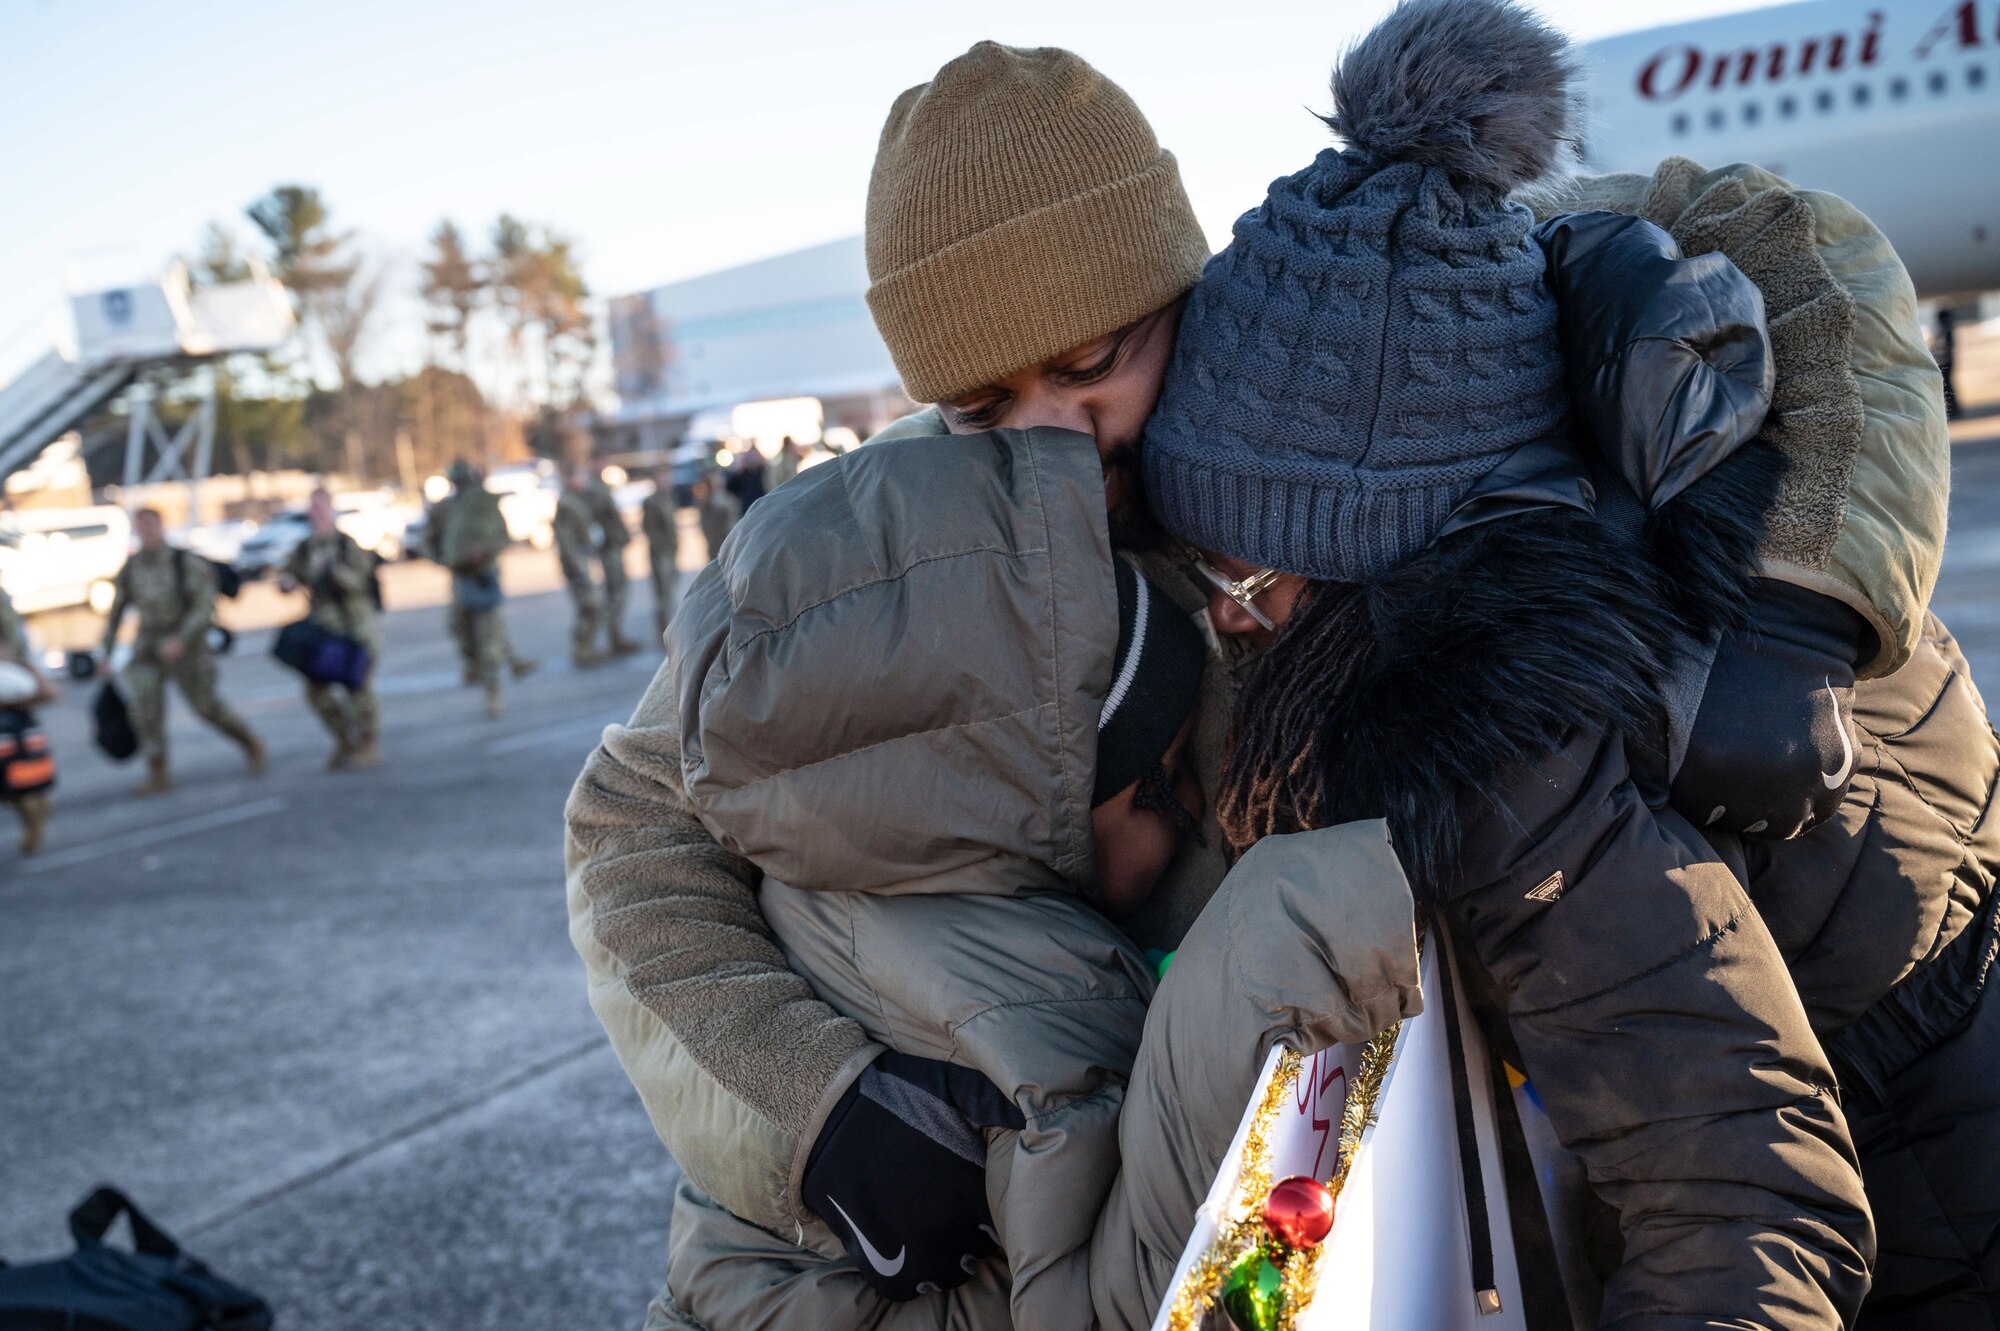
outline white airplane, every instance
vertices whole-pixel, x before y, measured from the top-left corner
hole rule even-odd
[[[1710,167],[1740,160],[1759,164],[1800,184],[1840,194],[1868,214],[1893,241],[1921,294],[1951,306],[2000,286],[2000,0],[1810,0],[1603,39],[1586,47],[1588,117],[1583,156],[1593,171],[1649,171],[1664,157],[1681,154]]]

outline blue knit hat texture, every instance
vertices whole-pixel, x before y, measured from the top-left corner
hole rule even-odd
[[[1184,311],[1174,358],[1141,451],[1149,500],[1166,528],[1195,546],[1315,579],[1361,582],[1391,570],[1429,545],[1465,494],[1514,449],[1562,430],[1566,408],[1555,308],[1527,208],[1508,199],[1510,189],[1548,173],[1567,137],[1571,64],[1567,39],[1507,0],[1407,0],[1345,56],[1334,73],[1332,127],[1348,142],[1273,185],[1264,203],[1237,221],[1230,246],[1210,260]]]

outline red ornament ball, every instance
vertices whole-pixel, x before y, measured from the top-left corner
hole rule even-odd
[[[1333,1227],[1335,1207],[1333,1196],[1325,1184],[1308,1176],[1290,1176],[1274,1184],[1264,1205],[1263,1222],[1273,1237],[1295,1249],[1310,1249],[1324,1240]]]

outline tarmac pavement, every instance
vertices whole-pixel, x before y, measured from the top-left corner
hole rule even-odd
[[[269,1296],[283,1331],[366,1328],[634,1329],[663,1274],[674,1170],[589,1012],[561,901],[560,809],[600,727],[629,713],[657,660],[650,654],[583,673],[567,665],[568,606],[555,585],[553,554],[512,554],[508,616],[516,644],[545,665],[510,692],[507,717],[485,721],[478,692],[461,686],[443,623],[441,575],[421,564],[388,569],[382,767],[365,773],[323,771],[327,742],[293,678],[267,656],[272,627],[297,614],[297,602],[256,587],[226,613],[244,635],[221,669],[224,689],[271,745],[271,773],[251,781],[233,748],[172,703],[177,791],[154,801],[132,798],[137,766],[113,767],[87,743],[88,685],[46,712],[62,775],[48,849],[22,863],[0,814],[0,1255],[14,1262],[65,1252],[64,1213],[96,1182],[116,1182],[216,1268]],[[1958,447],[1947,565],[1935,602],[1983,677],[2000,680],[2000,441]],[[649,587],[638,580],[627,627],[650,639]]]
[[[659,659],[651,653],[580,673],[567,664],[568,604],[559,590],[515,597],[507,610],[517,647],[543,660],[541,671],[511,688],[506,718],[488,722],[478,690],[462,686],[444,624],[441,577],[423,565],[390,568],[382,675],[384,764],[370,772],[324,771],[329,743],[291,675],[269,658],[270,625],[296,616],[298,603],[258,586],[224,616],[248,627],[222,666],[223,689],[271,747],[269,775],[249,779],[236,749],[170,701],[177,790],[161,799],[134,799],[139,765],[113,766],[88,744],[86,684],[44,714],[58,751],[60,785],[47,849],[31,862],[14,857],[11,818],[0,812],[0,1253],[15,1263],[66,1251],[65,1211],[97,1182],[115,1182],[215,1268],[270,1297],[282,1328],[634,1328],[662,1278],[674,1170],[585,1003],[582,970],[566,936],[560,845],[561,803],[603,725],[626,717]],[[555,556],[520,551],[509,559],[509,588],[550,586]],[[635,637],[651,640],[650,590],[640,582],[627,621]]]

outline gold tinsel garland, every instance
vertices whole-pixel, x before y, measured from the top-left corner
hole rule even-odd
[[[1285,1050],[1255,1112],[1240,1156],[1241,1169],[1214,1237],[1172,1294],[1167,1331],[1196,1331],[1206,1311],[1214,1305],[1231,1268],[1268,1239],[1261,1211],[1273,1185],[1270,1134],[1293,1091],[1303,1062],[1296,1051]],[[1337,1200],[1358,1151],[1363,1132],[1375,1122],[1380,1092],[1396,1046],[1400,1023],[1370,1040],[1364,1047],[1343,1110],[1334,1172],[1327,1185]],[[1284,1299],[1280,1322],[1281,1331],[1291,1331],[1296,1316],[1311,1302],[1318,1249],[1290,1253],[1281,1259]]]

